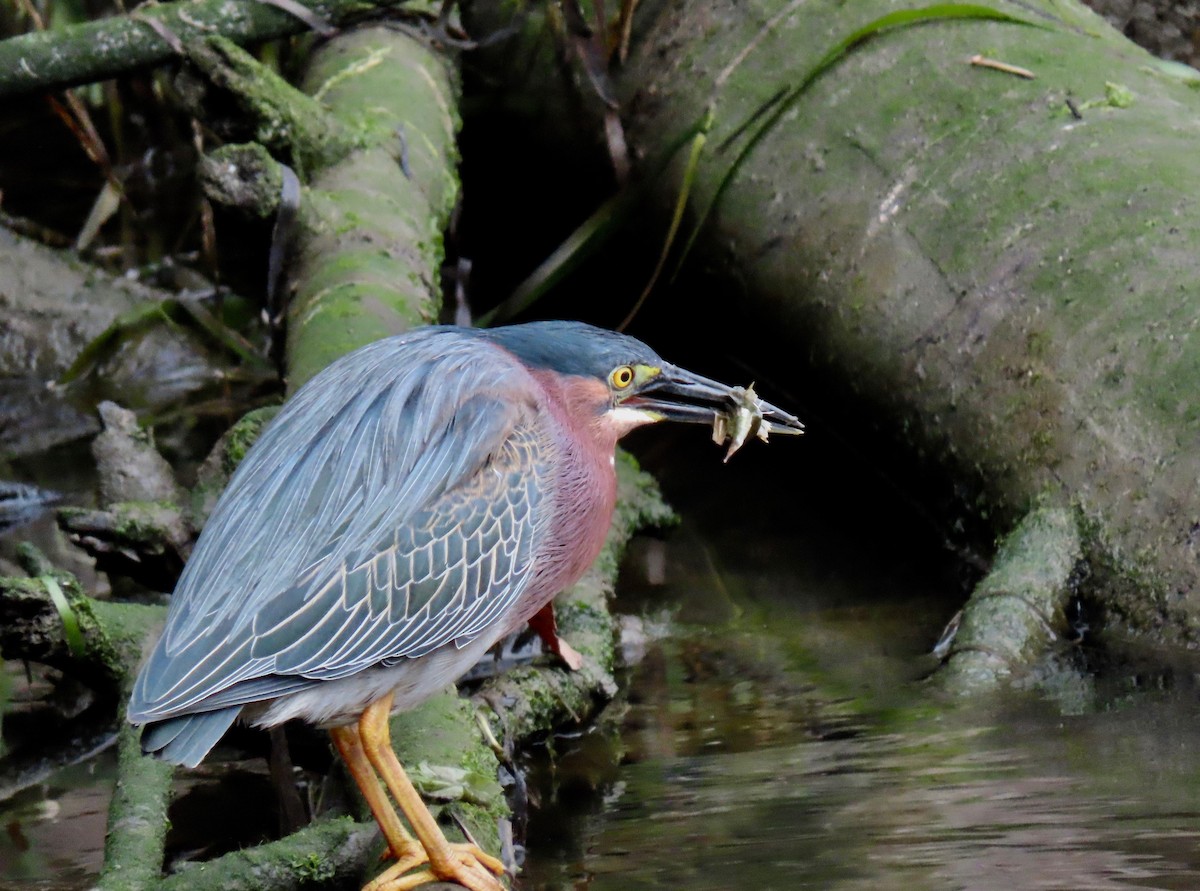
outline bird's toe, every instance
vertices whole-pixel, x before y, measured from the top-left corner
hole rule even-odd
[[[449,882],[458,884],[472,891],[505,891],[505,887],[492,873],[498,876],[505,872],[504,864],[498,859],[488,854],[473,844],[450,844],[450,856],[448,860],[411,873],[414,867],[424,865],[428,861],[424,851],[407,852],[371,882],[364,886],[363,891],[407,891],[432,882]]]

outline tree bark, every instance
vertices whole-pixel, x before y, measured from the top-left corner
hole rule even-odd
[[[630,151],[663,224],[688,180],[683,151],[662,176],[648,161],[668,153],[712,111],[715,117],[693,178],[684,235],[705,204],[719,197],[688,260],[686,313],[715,321],[704,334],[713,342],[744,341],[744,351],[796,393],[816,379],[827,392],[811,401],[832,413],[852,404],[865,440],[894,444],[947,472],[966,522],[1003,536],[1036,502],[1081,509],[1092,596],[1115,625],[1193,642],[1200,640],[1200,450],[1200,402],[1193,398],[1200,359],[1200,295],[1195,286],[1200,230],[1188,184],[1200,182],[1200,97],[1189,74],[1152,58],[1075,1],[990,2],[989,6],[1032,25],[973,20],[895,27],[857,44],[805,87],[820,59],[856,30],[911,3],[770,0],[761,6],[681,0],[643,5],[629,61],[617,79]],[[1028,71],[1033,79],[970,62],[983,54]],[[524,88],[561,94],[558,72]],[[722,193],[721,182],[742,150],[747,154]],[[470,25],[483,34],[497,22]]]
[[[1094,575],[1115,615],[1139,627],[1197,638],[1200,614],[1195,527],[1200,514],[1199,405],[1189,397],[1200,358],[1194,281],[1200,226],[1178,184],[1200,181],[1196,91],[1158,69],[1151,58],[1086,10],[1067,2],[996,5],[1026,18],[1040,10],[1051,29],[978,22],[933,25],[882,35],[816,82],[755,148],[719,206],[707,236],[709,263],[743,282],[754,310],[809,345],[811,361],[829,368],[872,402],[887,405],[893,436],[941,461],[981,495],[976,506],[1012,523],[1042,494],[1080,506],[1088,523],[1092,564],[1117,571]],[[631,66],[631,142],[646,148],[699,112],[712,79],[763,27],[726,7],[688,5],[682,16],[660,16]],[[823,33],[781,26],[780,39],[766,39],[729,78],[721,103],[745,113],[767,98],[783,70],[804,71],[829,40],[892,8],[874,3],[805,6],[794,14],[823,23]],[[1034,81],[967,64],[983,46],[996,58],[1034,71]],[[714,155],[699,171],[697,197],[712,195],[726,159]],[[716,20],[730,27],[724,49],[696,38]],[[688,72],[651,64],[659,48],[689,59]],[[1064,104],[1097,101],[1076,119]],[[1113,83],[1132,94],[1131,105],[1111,96]]]
[[[163,3],[139,9],[128,15],[119,15],[52,30],[30,32],[0,42],[0,97],[40,90],[54,89],[104,79],[142,67],[161,64],[177,57],[183,46],[217,34],[239,43],[261,42],[309,30],[310,23],[269,3],[201,0],[194,2]],[[400,0],[308,0],[298,5],[333,27],[353,15],[398,5]]]
[[[956,696],[969,696],[992,689],[1009,680],[1025,681],[1039,664],[1048,647],[1067,624],[1067,608],[1074,590],[1075,573],[1081,554],[1078,524],[1070,509],[1044,508],[1032,511],[1002,543],[990,571],[976,587],[961,613],[952,641],[948,641],[946,661],[935,678],[942,689]]]
[[[313,172],[303,198],[300,235],[291,272],[295,285],[288,314],[288,382],[291,392],[337,356],[377,339],[437,320],[440,307],[440,269],[443,257],[442,235],[458,196],[456,135],[459,127],[457,81],[445,60],[421,42],[395,30],[371,26],[326,43],[314,55],[300,86],[321,98],[336,119],[358,134],[356,150]]]

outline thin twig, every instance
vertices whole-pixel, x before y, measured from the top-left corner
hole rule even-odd
[[[719,92],[726,81],[748,56],[776,26],[806,0],[792,0],[786,6],[769,19],[755,35],[746,46],[742,48],[717,76],[714,81],[713,95]]]
[[[971,65],[978,67],[983,67],[1011,74],[1027,79],[1035,79],[1034,73],[1030,70],[996,60],[977,54],[972,57],[969,61]]]
[[[45,24],[43,19],[31,0],[19,0],[20,7],[33,23],[35,30],[40,31],[45,31]]]

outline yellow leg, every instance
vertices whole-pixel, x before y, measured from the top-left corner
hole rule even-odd
[[[404,891],[426,882],[438,880],[456,882],[473,891],[504,891],[503,886],[488,871],[501,875],[505,868],[500,861],[471,844],[452,844],[448,842],[405,773],[391,745],[388,723],[392,700],[390,695],[368,707],[360,718],[358,729],[365,755],[377,774],[384,782],[412,827],[428,858],[429,869],[404,877],[399,863],[392,866],[363,891]]]
[[[405,864],[404,872],[426,861],[424,850],[412,837],[404,827],[380,785],[379,780],[365,754],[357,726],[351,726],[331,728],[330,734],[351,776],[360,790],[386,841],[397,866]]]

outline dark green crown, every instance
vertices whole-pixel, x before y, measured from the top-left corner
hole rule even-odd
[[[511,352],[528,365],[555,371],[562,374],[586,376],[604,380],[613,369],[624,364],[641,364],[661,366],[665,363],[653,350],[636,338],[576,321],[544,321],[484,330],[481,335]]]

